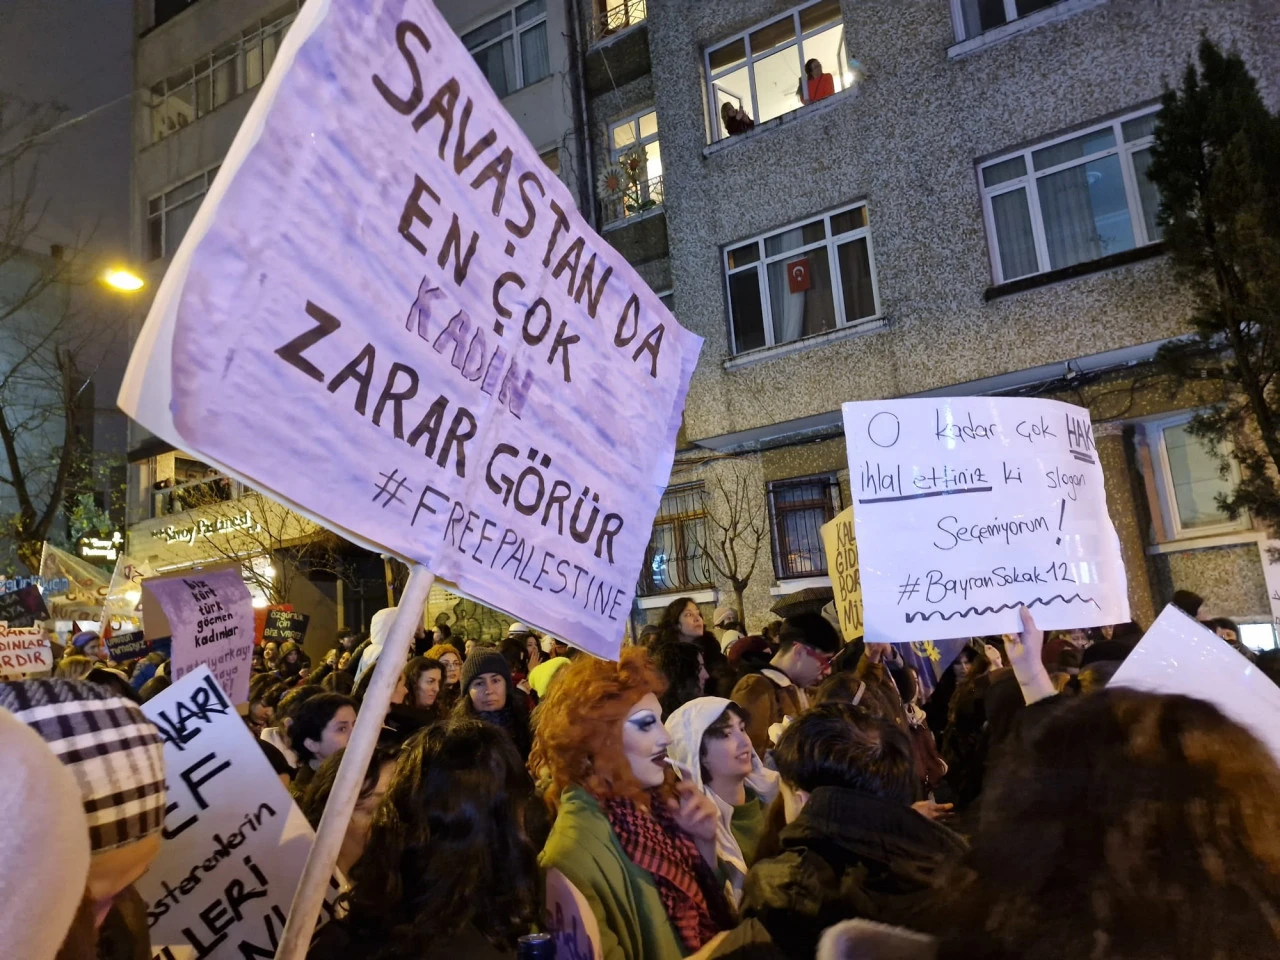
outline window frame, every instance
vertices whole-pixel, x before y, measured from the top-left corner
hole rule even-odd
[[[522,24],[516,22],[515,11],[531,0],[518,0],[502,12],[476,23],[464,31],[457,31],[458,37],[474,61],[476,52],[485,50],[508,39],[512,42],[514,62],[517,82],[500,100],[546,78],[554,75],[555,71],[550,68],[550,37],[547,9],[544,1],[542,13]],[[523,34],[540,25],[545,28],[548,45],[548,74],[531,82],[526,82],[520,39]],[[466,36],[503,19],[508,21],[507,28],[500,34],[473,47],[466,45]]]
[[[147,245],[146,262],[154,262],[168,260],[177,248],[171,249],[168,240],[167,216],[173,210],[193,201],[203,203],[221,165],[220,163],[170,185],[163,190],[147,198],[145,215],[143,227]],[[176,190],[200,179],[204,180],[203,188],[192,196],[184,198],[170,207],[165,205],[165,197]],[[150,257],[150,225],[156,218],[161,224],[161,253],[159,257]],[[159,209],[153,211],[152,206],[158,200],[160,204]]]
[[[829,23],[804,33],[801,26],[800,15],[803,10],[822,3],[826,0],[808,0],[779,15],[753,24],[743,31],[721,39],[703,49],[703,85],[707,104],[711,136],[709,142],[713,143],[732,138],[728,133],[721,135],[721,120],[715,92],[715,81],[741,69],[748,71],[751,100],[751,116],[757,125],[768,122],[759,120],[759,108],[754,65],[794,44],[798,49],[801,74],[807,61],[803,47],[805,39],[810,39],[833,28],[834,23]],[[759,54],[752,53],[750,35],[789,18],[793,20],[795,31],[794,41],[785,45],[773,47]],[[742,63],[714,72],[711,67],[711,54],[739,41],[743,41],[745,57]],[[840,13],[838,22],[842,35],[840,42],[841,53],[839,73],[832,71],[833,75],[843,77],[848,62],[847,29],[842,8],[837,4]],[[805,109],[809,104],[803,104],[794,111],[788,111],[780,116]],[[842,86],[837,94],[849,88]]]
[[[1047,6],[1038,9],[1027,14],[1018,14],[1017,9],[1017,0],[1002,0],[1006,17],[1005,22],[971,35],[966,35],[964,27],[964,0],[951,0],[952,15],[956,41],[961,42],[978,38],[1000,29],[1043,13],[1062,3],[1067,0],[1055,0]]]
[[[150,85],[146,105],[150,139],[148,146],[167,139],[245,93],[258,87],[264,82],[269,68],[260,70],[258,79],[250,84],[248,59],[251,51],[260,52],[269,36],[275,35],[277,55],[285,34],[296,18],[301,0],[296,0],[270,15],[255,21],[254,25],[241,31],[236,38],[219,44],[178,70]],[[194,116],[189,122],[170,132],[158,132],[157,113],[169,98],[186,88],[190,89],[190,102]],[[229,61],[233,63],[232,88],[224,99],[214,103],[215,77],[219,68]],[[190,75],[170,87],[169,81],[184,73]],[[203,83],[204,101],[200,98]]]
[[[1152,482],[1159,502],[1151,506],[1160,510],[1166,542],[1203,539],[1252,529],[1252,518],[1246,510],[1237,520],[1226,519],[1220,523],[1190,528],[1183,528],[1177,504],[1175,484],[1165,440],[1165,429],[1186,425],[1197,413],[1192,410],[1141,421],[1141,428],[1150,453],[1153,473]],[[1240,482],[1239,465],[1228,457],[1228,483],[1234,486]]]
[[[779,512],[776,496],[777,491],[791,487],[823,485],[825,496],[822,504],[826,510],[825,518],[817,532],[817,553],[826,559],[821,538],[820,527],[832,520],[841,511],[843,497],[837,471],[771,481],[766,484],[766,496],[769,514],[771,539],[771,549],[775,578],[780,583],[790,581],[829,576],[828,566],[810,571],[785,571],[782,546],[784,538],[779,529]],[[801,505],[788,505],[783,507],[781,515],[815,508],[819,504],[816,499]]]
[[[706,580],[696,580],[690,575],[689,566],[691,557],[686,538],[685,525],[698,520],[706,521],[707,513],[705,505],[705,484],[699,481],[670,486],[664,493],[654,520],[645,552],[636,592],[637,597],[651,597],[701,591],[714,588],[714,576],[709,559],[702,559]],[[673,530],[673,540],[678,574],[678,583],[670,589],[658,589],[652,569],[652,550],[655,532],[659,526],[671,526]],[[662,503],[673,497],[692,494],[696,508],[680,511],[664,517]]]
[[[1150,148],[1154,140],[1154,133],[1128,142],[1123,136],[1123,125],[1128,121],[1159,113],[1159,103],[1128,111],[1113,118],[1088,125],[979,161],[975,166],[977,184],[982,200],[983,217],[988,239],[988,252],[994,285],[1025,279],[1071,267],[1055,267],[1051,264],[1037,180],[1113,155],[1118,156],[1134,240],[1132,251],[1158,243],[1162,238],[1149,238],[1141,197],[1138,175],[1133,162],[1134,155]],[[1008,278],[1004,276],[993,207],[993,199],[1018,190],[1025,191],[1038,269],[1034,272]],[[1039,170],[1035,168],[1033,155],[1050,147],[1109,129],[1116,140],[1112,147]],[[1025,166],[1023,174],[989,187],[985,185],[984,170],[1021,157]]]
[[[723,245],[721,250],[722,270],[729,327],[729,343],[734,357],[797,342],[805,338],[775,343],[767,268],[771,263],[795,258],[819,249],[827,250],[832,279],[832,294],[837,315],[837,325],[828,333],[876,324],[883,316],[883,308],[880,298],[868,201],[861,200],[769,230],[761,234]],[[838,246],[866,238],[869,269],[875,310],[871,316],[852,320],[844,316],[844,283],[836,253]],[[760,295],[765,343],[749,350],[739,350],[730,285],[730,276],[756,270]],[[765,240],[803,226],[824,219],[825,238],[771,256],[766,253]],[[864,208],[865,226],[833,236],[831,218],[858,208]],[[758,245],[758,257],[750,263],[734,269],[729,266],[729,254],[753,242]]]
[[[606,126],[607,145],[611,164],[619,164],[623,155],[636,148],[656,143],[661,148],[661,127],[658,120],[656,107],[652,105],[610,122]],[[607,215],[615,204],[621,207],[621,215],[610,218],[610,222],[617,222],[660,211],[663,207],[664,197],[664,172],[659,148],[659,173],[654,177],[647,178],[638,184],[635,196],[629,196],[629,190],[618,200],[605,205]],[[614,146],[614,131],[625,125],[631,125],[634,139],[624,147],[618,148]],[[642,134],[640,120],[651,114],[654,118],[654,132],[646,137]],[[653,199],[653,205],[638,210],[639,205]],[[628,200],[632,201],[636,206],[629,210]]]

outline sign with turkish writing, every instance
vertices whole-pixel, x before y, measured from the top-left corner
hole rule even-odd
[[[202,665],[207,666],[235,704],[248,700],[254,630],[252,598],[236,564],[143,581],[146,632],[170,636],[173,679],[178,680]]]
[[[1269,601],[1273,627],[1280,637],[1280,540],[1264,540],[1259,542],[1259,549]]]
[[[269,641],[280,643],[291,641],[299,644],[303,643],[309,621],[309,615],[279,609],[269,609],[266,614],[266,620],[262,636],[264,642]]]
[[[163,736],[168,806],[159,854],[135,886],[146,904],[152,955],[157,960],[180,960],[188,957],[218,960],[273,956],[315,835],[230,700],[206,667],[200,666],[141,707]],[[327,901],[321,922],[332,915],[332,903]]]
[[[1165,608],[1115,674],[1108,687],[1125,687],[1163,694],[1180,694],[1212,703],[1231,719],[1247,728],[1266,745],[1280,763],[1280,687],[1229,643],[1171,604]]]
[[[366,547],[419,562],[469,596],[602,656],[616,657],[659,500],[669,476],[684,400],[702,341],[681,327],[621,254],[589,228],[567,188],[547,169],[456,35],[430,2],[332,1],[303,5],[153,303],[121,390],[120,407],[154,433]]]
[[[109,589],[109,580],[104,571],[46,542],[43,547],[40,571],[40,577],[44,585],[43,595],[47,607],[52,617],[59,620],[98,621],[101,615],[102,606]]]
[[[835,605],[844,641],[851,642],[863,636],[864,628],[863,606],[857,544],[854,531],[853,508],[849,506],[820,529],[829,573],[833,588]]]
[[[26,627],[38,624],[49,618],[49,614],[38,586],[31,584],[14,591],[0,594],[0,621],[5,621],[12,627]]]
[[[53,670],[54,666],[50,638],[41,626],[12,626],[6,622],[0,622],[0,678],[15,679],[35,674],[42,674]]]
[[[976,397],[848,402],[843,407],[868,642],[906,642],[1019,632],[1019,607],[1025,604],[1043,629],[1063,629],[1126,622],[1129,618],[1126,578],[1118,538],[1107,512],[1103,480],[1088,410],[1049,399]]]

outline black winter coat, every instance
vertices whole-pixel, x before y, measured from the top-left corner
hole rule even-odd
[[[742,918],[757,918],[766,928],[775,945],[790,958],[813,960],[822,930],[845,919],[860,918],[907,926],[928,900],[932,882],[941,868],[961,857],[967,846],[957,834],[917,813],[908,806],[844,788],[824,787],[814,791],[798,818],[778,835],[783,852],[774,858],[757,862],[746,876],[741,911]]]

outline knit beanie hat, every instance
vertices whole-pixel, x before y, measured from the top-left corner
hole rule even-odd
[[[85,820],[76,780],[38,735],[6,711],[0,709],[0,806],[10,822],[0,834],[0,943],[4,943],[5,955],[26,960],[53,960],[64,941],[85,892],[90,858],[87,829],[74,827]]]
[[[506,680],[508,691],[512,689],[512,681],[509,663],[502,654],[490,648],[475,648],[471,656],[467,658],[462,668],[461,677],[461,691],[465,693],[474,679],[485,673],[495,673],[500,675]]]
[[[88,826],[91,850],[95,854],[121,847],[150,836],[162,828],[166,805],[163,742],[157,729],[134,703],[96,684],[58,679],[43,679],[0,683],[0,707],[8,710],[43,738],[77,782]]]
[[[98,633],[90,630],[80,632],[74,635],[71,640],[71,646],[80,651],[82,651],[87,644],[100,638]]]

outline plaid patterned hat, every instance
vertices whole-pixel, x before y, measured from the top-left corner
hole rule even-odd
[[[0,682],[0,705],[37,732],[74,776],[79,787],[87,819],[92,853],[96,854],[138,841],[162,829],[166,806],[163,743],[156,727],[146,718],[136,704],[95,684],[57,679]]]

